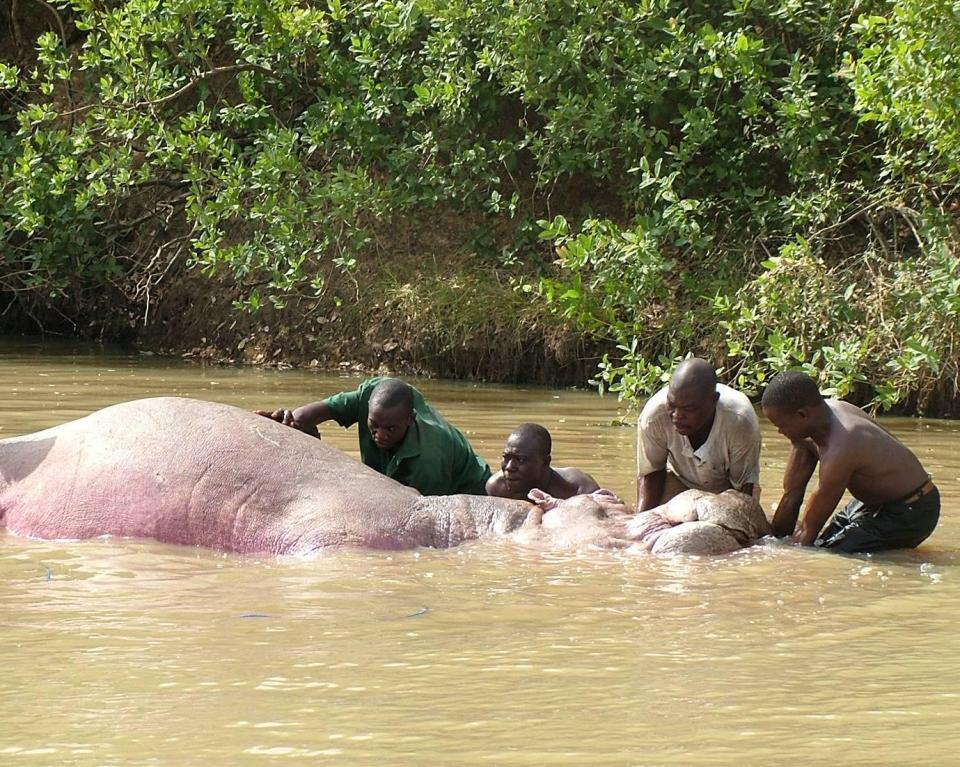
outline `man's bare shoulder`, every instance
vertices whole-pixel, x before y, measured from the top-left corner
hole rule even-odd
[[[850,403],[841,400],[831,399],[826,399],[824,402],[834,415],[839,418],[846,421],[857,422],[866,421],[876,426],[878,426],[872,417],[859,407]]]
[[[821,460],[827,462],[837,459],[842,456],[845,463],[849,463],[855,456],[858,449],[862,450],[866,442],[870,441],[872,432],[878,428],[871,418],[858,407],[839,400],[827,399],[824,403],[830,414],[828,425],[821,437],[814,436]]]
[[[838,424],[843,428],[837,430],[836,435],[846,447],[850,447],[851,443],[859,445],[866,442],[895,442],[894,438],[870,415],[858,407],[849,403],[837,400],[825,400]]]
[[[837,436],[828,444],[829,456],[821,450],[822,466],[836,467],[849,472],[848,488],[855,497],[867,503],[887,502],[903,496],[920,485],[928,475],[916,455],[873,418],[861,409],[847,403],[828,400],[827,403],[840,427],[835,430]]]
[[[860,408],[847,402],[832,399],[824,401],[832,413],[835,426],[830,427],[825,444],[820,445],[820,456],[822,465],[841,464],[851,471],[874,473],[879,470],[894,471],[899,461],[912,461],[912,454],[871,416]]]
[[[574,467],[559,467],[552,470],[554,474],[572,495],[594,492],[599,489],[599,485],[592,476],[581,470]]]

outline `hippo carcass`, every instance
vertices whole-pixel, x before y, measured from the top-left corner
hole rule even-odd
[[[628,536],[637,538],[645,548],[655,554],[723,554],[739,549],[770,533],[769,523],[758,502],[753,497],[734,490],[728,490],[718,494],[692,489],[680,493],[663,505],[636,515],[628,526]]]
[[[520,541],[564,547],[585,545],[623,548],[633,542],[625,535],[629,514],[602,499],[580,498],[561,502],[544,523],[539,508],[524,501],[463,495],[426,497],[366,467],[335,448],[298,431],[236,407],[185,398],[154,398],[114,405],[80,419],[37,433],[0,441],[0,523],[14,534],[47,539],[81,539],[105,535],[142,538],[244,553],[303,554],[338,546],[396,549],[451,546],[489,534],[515,534]]]

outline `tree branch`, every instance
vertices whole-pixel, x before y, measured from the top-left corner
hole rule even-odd
[[[61,17],[57,9],[44,0],[35,0],[33,1],[43,6],[53,15],[56,21],[65,50],[67,46],[67,38],[64,25]],[[14,4],[14,9],[16,9],[16,1]]]
[[[239,64],[215,68],[199,74],[176,91],[163,97],[157,99],[141,101],[123,107],[124,109],[131,110],[159,106],[174,100],[187,93],[206,80],[224,74],[231,74],[246,71],[258,71],[265,74],[272,74],[270,70],[255,64]],[[71,111],[59,114],[62,116],[69,116],[76,113],[92,109],[97,104],[88,104]]]

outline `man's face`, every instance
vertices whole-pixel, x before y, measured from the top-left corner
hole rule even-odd
[[[667,407],[673,426],[679,434],[686,436],[697,433],[711,422],[714,416],[718,395],[716,391],[705,391],[694,388],[685,388],[677,390],[668,389],[667,398]]]
[[[504,481],[512,494],[520,494],[524,495],[532,488],[541,483],[546,469],[549,465],[549,456],[544,455],[538,446],[515,435],[509,435],[502,453],[501,468]]]
[[[762,406],[763,413],[777,429],[779,433],[793,442],[805,439],[810,436],[808,426],[807,412],[805,408],[792,412],[773,406]]]
[[[402,442],[414,420],[414,414],[401,407],[385,408],[371,401],[368,417],[367,424],[377,448],[392,450]]]

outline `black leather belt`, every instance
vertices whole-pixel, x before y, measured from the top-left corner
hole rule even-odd
[[[936,488],[936,487],[929,476],[925,483],[905,497],[895,502],[897,503],[909,505],[917,501]]]

